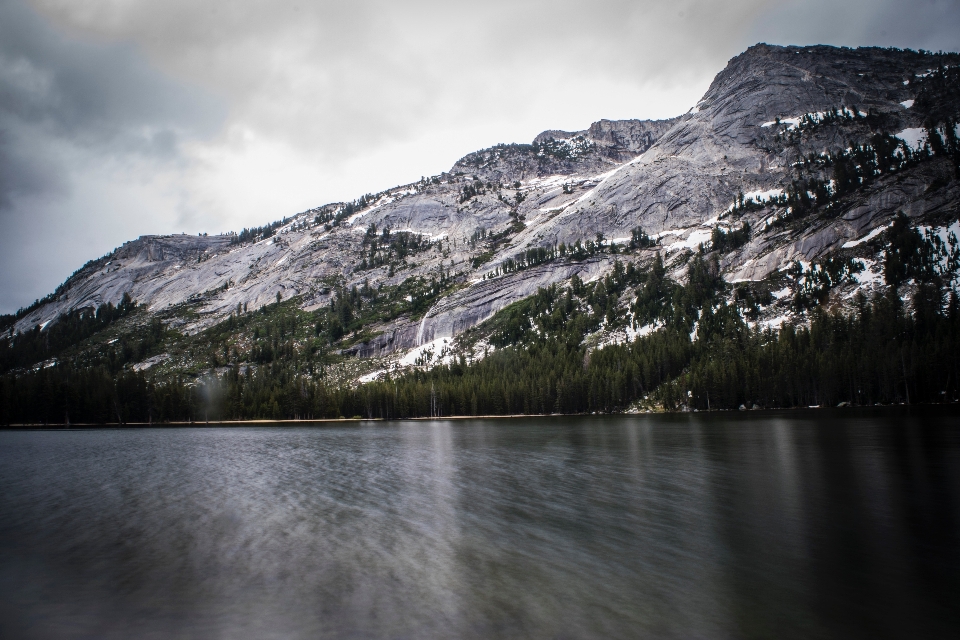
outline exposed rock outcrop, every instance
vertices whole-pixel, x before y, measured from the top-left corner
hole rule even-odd
[[[598,236],[624,244],[638,228],[657,238],[667,254],[708,244],[712,228],[724,221],[740,194],[781,194],[797,178],[797,162],[811,154],[838,153],[883,132],[922,131],[931,116],[958,106],[934,95],[917,107],[919,80],[939,65],[960,63],[960,56],[875,48],[779,47],[760,44],[733,58],[690,112],[670,120],[599,120],[582,132],[544,131],[530,144],[500,145],[466,155],[442,176],[389,190],[337,220],[320,219],[314,210],[293,216],[271,237],[241,244],[234,236],[143,236],[79,271],[58,290],[58,296],[18,320],[16,331],[48,322],[67,310],[119,300],[125,292],[156,311],[191,300],[201,300],[200,315],[188,320],[189,331],[219,320],[240,305],[253,307],[298,294],[308,309],[328,302],[327,279],[340,278],[347,283],[395,284],[415,275],[428,278],[444,269],[466,284],[438,302],[416,325],[405,318],[383,328],[379,338],[353,349],[359,355],[377,355],[460,333],[538,288],[574,276],[597,277],[613,264],[613,255],[587,260],[561,260],[490,278],[507,261],[530,248],[566,246]],[[896,174],[884,175],[838,202],[830,216],[813,216],[801,224],[771,225],[785,208],[758,204],[737,214],[737,224],[748,223],[754,231],[748,244],[723,254],[721,263],[728,280],[760,279],[794,259],[811,261],[887,222],[898,210],[918,219],[956,215],[960,189],[947,160],[931,160]],[[417,233],[433,242],[429,251],[407,256],[394,268],[366,265],[369,228]],[[827,113],[845,113],[832,124],[799,130],[801,117]],[[321,211],[347,211],[335,205]]]

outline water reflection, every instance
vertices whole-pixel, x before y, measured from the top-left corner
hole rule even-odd
[[[447,421],[265,429],[178,429],[0,433],[0,637],[412,637],[419,638],[772,637],[954,637],[960,624],[954,605],[960,595],[960,422],[953,417],[809,412],[805,414]]]

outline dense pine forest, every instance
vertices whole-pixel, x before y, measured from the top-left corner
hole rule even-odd
[[[427,282],[420,278],[395,288],[347,288],[335,281],[329,307],[307,313],[297,307],[297,300],[279,301],[248,314],[239,308],[229,319],[186,341],[181,356],[190,368],[133,370],[128,364],[152,355],[177,359],[167,351],[170,338],[180,338],[157,317],[147,318],[133,301],[64,317],[47,329],[20,334],[3,351],[0,366],[0,423],[139,423],[252,419],[395,418],[464,415],[619,412],[627,410],[717,410],[957,401],[960,383],[960,305],[954,292],[945,285],[937,247],[900,217],[884,235],[886,288],[869,298],[858,292],[850,304],[829,306],[830,291],[856,270],[857,261],[834,256],[804,271],[800,266],[779,276],[801,282],[791,303],[800,321],[775,330],[755,321],[759,307],[770,302],[769,289],[754,283],[727,284],[720,276],[716,251],[688,254],[684,283],[670,279],[660,253],[645,261],[618,260],[608,276],[586,284],[575,276],[567,286],[552,285],[502,310],[491,319],[459,336],[451,357],[364,384],[348,384],[330,375],[373,321],[406,313],[421,316],[438,295],[458,285],[449,273]],[[641,330],[626,344],[596,344],[584,338],[615,329]],[[126,322],[131,328],[94,348],[80,348]],[[25,366],[46,358],[46,366]]]

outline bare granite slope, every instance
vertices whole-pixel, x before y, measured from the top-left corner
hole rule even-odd
[[[758,45],[737,57],[718,75],[699,104],[684,116],[647,152],[608,177],[593,192],[552,222],[556,232],[542,234],[545,239],[559,241],[572,239],[570,219],[576,219],[579,226],[592,226],[612,237],[627,235],[630,228],[639,224],[651,234],[688,228],[723,213],[733,202],[738,192],[764,191],[784,186],[791,176],[790,165],[796,154],[788,149],[775,150],[765,143],[774,129],[763,124],[838,107],[879,110],[900,115],[904,128],[922,124],[899,103],[914,96],[904,80],[927,70],[927,61],[920,55],[879,49],[789,48]]]
[[[678,118],[660,121],[602,120],[579,132],[545,131],[530,144],[498,146],[468,154],[441,176],[379,193],[333,223],[309,211],[294,216],[270,238],[239,244],[235,236],[144,236],[87,265],[60,287],[54,297],[19,320],[16,331],[48,323],[65,311],[119,301],[124,293],[158,311],[191,301],[199,302],[200,315],[185,321],[188,332],[222,319],[239,305],[255,308],[277,299],[300,296],[306,309],[328,303],[331,278],[347,283],[396,284],[410,277],[454,273],[463,285],[416,321],[405,317],[382,329],[378,343],[358,349],[358,355],[379,354],[458,334],[541,287],[579,274],[585,279],[599,276],[613,264],[613,256],[551,262],[514,273],[494,275],[505,262],[528,248],[566,246],[598,237],[624,244],[638,227],[660,241],[658,249],[670,254],[708,242],[713,227],[732,224],[724,219],[740,194],[755,195],[759,202],[786,189],[794,178],[797,158],[809,153],[838,152],[871,133],[859,116],[817,129],[789,144],[785,141],[803,116],[838,110],[845,114],[871,114],[891,132],[922,131],[925,115],[910,108],[918,94],[911,82],[929,71],[930,57],[916,52],[874,48],[778,47],[760,44],[731,60],[695,107]],[[881,178],[847,201],[836,215],[784,229],[769,226],[777,211],[757,206],[737,218],[755,230],[748,244],[721,256],[727,280],[761,279],[796,258],[810,261],[886,223],[898,210],[918,219],[956,212],[958,181],[934,190],[929,185],[952,171],[946,161],[933,161],[905,173]],[[387,266],[361,267],[366,261],[365,235],[386,229],[416,233],[433,242],[431,250],[407,257],[396,269]],[[330,205],[323,210],[347,211],[343,205]]]

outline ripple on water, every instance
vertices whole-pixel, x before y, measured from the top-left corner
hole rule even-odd
[[[949,637],[960,621],[953,605],[960,594],[960,439],[956,417],[810,412],[727,416],[655,416],[418,422],[277,428],[209,428],[0,433],[0,635],[7,637],[308,638],[325,637],[470,638],[848,637],[852,635]]]

